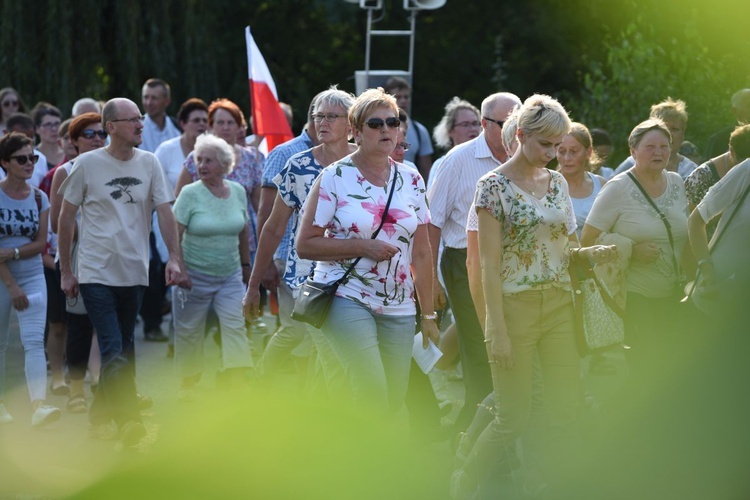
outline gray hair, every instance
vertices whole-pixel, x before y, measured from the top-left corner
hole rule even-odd
[[[101,113],[102,110],[99,102],[92,98],[88,97],[85,97],[80,99],[75,102],[72,108],[72,116],[75,117],[81,114],[90,110],[97,113]]]
[[[344,109],[347,114],[354,103],[356,98],[353,94],[338,89],[336,83],[327,90],[320,93],[316,96],[313,113],[323,104],[327,104],[336,107],[340,107]]]
[[[632,131],[628,139],[629,148],[633,149],[637,148],[644,136],[650,131],[655,130],[662,132],[667,138],[671,144],[672,139],[670,131],[664,121],[658,118],[651,118],[637,125]]]
[[[211,134],[204,134],[197,137],[194,149],[194,157],[197,158],[201,151],[211,150],[215,152],[216,158],[220,165],[224,167],[226,175],[230,174],[233,170],[235,166],[235,158],[234,149],[224,140]]]
[[[459,111],[463,109],[473,112],[479,120],[480,116],[479,109],[467,101],[458,97],[454,97],[446,104],[444,115],[440,121],[435,127],[433,131],[433,137],[437,145],[442,148],[448,149],[455,145],[449,135],[456,125],[456,117]]]

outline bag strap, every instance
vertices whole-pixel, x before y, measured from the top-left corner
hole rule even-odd
[[[390,192],[388,196],[387,202],[378,227],[372,234],[371,239],[375,239],[379,233],[387,217],[392,198],[396,188],[396,182],[398,175],[398,168],[397,163],[394,162],[394,174]],[[346,280],[357,264],[362,258],[362,256],[358,256],[355,260],[349,267],[343,276],[334,283],[341,284]]]
[[[643,187],[632,173],[633,172],[628,172],[627,174],[635,184],[652,207],[655,210],[665,226],[667,233],[670,246],[672,253],[672,261],[676,276],[679,281],[679,267],[678,269],[675,253],[673,237],[671,230],[671,226],[666,216],[657,206],[649,194],[645,190]],[[668,190],[668,182],[666,188]]]

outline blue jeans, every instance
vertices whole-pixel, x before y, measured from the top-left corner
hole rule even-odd
[[[108,422],[113,419],[119,427],[130,421],[140,422],[140,414],[137,405],[135,374],[134,330],[144,291],[144,286],[117,287],[98,284],[80,284],[80,293],[86,305],[89,317],[97,333],[100,348],[102,365],[99,385],[89,413],[90,420],[94,425]]]
[[[347,299],[335,297],[329,313],[321,329],[343,366],[350,383],[355,403],[364,406],[370,406],[385,412],[388,408],[393,412],[397,411],[403,404],[408,384],[415,323],[415,315],[393,316],[373,313],[368,308]]]

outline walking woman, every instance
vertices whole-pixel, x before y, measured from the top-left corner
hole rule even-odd
[[[532,361],[534,352],[538,350],[544,376],[545,401],[550,424],[548,440],[556,445],[549,450],[550,457],[566,457],[564,462],[549,462],[558,465],[571,462],[576,439],[576,417],[579,393],[579,359],[574,332],[574,315],[568,270],[570,259],[585,258],[604,263],[615,255],[612,247],[578,248],[575,218],[566,183],[561,174],[544,168],[553,158],[571,124],[566,112],[558,102],[547,96],[535,95],[527,99],[518,112],[516,137],[520,145],[510,160],[480,179],[475,196],[483,290],[487,301],[485,335],[497,406],[495,419],[482,433],[460,469],[453,473],[451,488],[454,498],[469,498],[499,461],[506,481],[510,481],[509,449],[515,445],[515,439],[527,428],[532,400]],[[555,486],[554,477],[550,477],[551,487]]]
[[[315,260],[314,282],[331,283],[341,278],[352,264],[357,262],[347,280],[339,286],[328,316],[321,329],[344,366],[356,403],[378,412],[397,411],[403,403],[408,381],[416,316],[415,291],[423,311],[420,321],[422,334],[436,342],[438,335],[432,299],[432,264],[426,225],[429,221],[424,182],[416,170],[393,161],[389,156],[395,148],[400,121],[395,99],[379,88],[368,90],[359,96],[349,111],[349,121],[358,149],[351,155],[324,168],[305,203],[302,222],[297,238],[297,252],[300,258]],[[388,197],[392,200],[385,214]]]
[[[3,404],[5,375],[5,356],[8,344],[11,306],[17,311],[21,340],[25,354],[25,374],[33,411],[31,419],[32,426],[40,426],[58,419],[61,413],[59,409],[45,404],[47,375],[44,344],[44,331],[46,319],[47,293],[41,256],[46,244],[49,210],[49,203],[45,194],[27,183],[32,176],[38,156],[34,154],[32,139],[17,133],[11,133],[0,139],[0,164],[7,175],[0,183],[0,215],[3,222],[0,226],[0,278],[5,286],[0,286],[0,423],[10,423],[13,419]]]

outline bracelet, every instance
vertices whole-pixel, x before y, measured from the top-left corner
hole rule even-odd
[[[433,321],[437,319],[437,313],[433,311],[433,313],[431,314],[421,314],[420,316],[421,320],[433,320]]]

